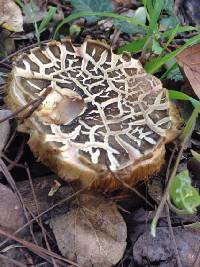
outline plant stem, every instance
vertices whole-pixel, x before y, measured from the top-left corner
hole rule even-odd
[[[182,140],[180,149],[177,156],[174,167],[171,174],[165,191],[162,199],[158,207],[154,218],[151,225],[151,233],[155,238],[156,233],[156,229],[158,221],[159,218],[164,207],[166,202],[169,195],[169,191],[173,180],[176,175],[177,170],[179,165],[180,159],[181,161],[182,154],[191,135],[193,131],[196,120],[197,117],[200,111],[200,104],[196,106],[192,113],[192,114],[185,127],[182,135],[180,136],[182,137],[181,140]]]

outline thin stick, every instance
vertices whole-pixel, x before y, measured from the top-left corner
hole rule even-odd
[[[132,187],[124,181],[121,179],[111,170],[110,169],[109,164],[108,166],[107,161],[106,163],[107,167],[110,172],[114,178],[120,182],[124,187],[132,191],[142,199],[146,202],[144,203],[146,203],[153,208],[154,208],[152,204],[139,192],[133,187]]]
[[[50,85],[49,87],[47,87],[43,94],[39,97],[38,98],[31,101],[27,104],[25,106],[21,107],[15,111],[15,112],[10,115],[7,116],[0,120],[0,123],[2,123],[10,119],[12,119],[14,118],[20,113],[26,109],[31,106],[33,106],[26,115],[21,118],[24,119],[25,119],[33,113],[35,109],[39,108],[38,107],[50,92],[51,92],[52,88]]]
[[[14,263],[14,266],[22,267],[26,267],[28,266],[24,264],[19,262],[20,261],[17,261],[6,256],[2,254],[0,254],[0,258],[5,261],[8,262],[12,263],[13,265]]]
[[[39,246],[24,240],[16,237],[13,235],[7,232],[2,229],[0,229],[0,235],[8,237],[10,239],[15,241],[24,246],[30,250],[37,255],[38,251],[39,252],[41,257],[43,257],[43,254],[49,256],[55,257],[55,258],[60,260],[78,267],[81,267],[78,264],[59,255],[53,252],[49,252],[49,251]]]
[[[93,179],[90,184],[82,188],[70,196],[67,197],[58,202],[50,207],[46,210],[42,212],[38,215],[34,217],[34,218],[30,220],[25,224],[13,233],[13,235],[15,235],[22,231],[22,230],[28,226],[36,220],[40,218],[44,215],[52,210],[56,207],[57,207],[74,198],[80,194],[86,191],[94,181],[96,179]],[[0,243],[0,249],[9,239],[9,238]]]
[[[37,211],[37,215],[39,215],[39,208],[36,194],[35,193],[35,192],[34,188],[33,183],[30,172],[28,165],[28,164],[25,163],[26,170],[28,177],[32,192],[34,201],[36,206]],[[44,238],[48,251],[52,252],[51,251],[51,249],[49,243],[47,239],[46,232],[43,225],[41,218],[39,218],[39,224],[41,228],[43,236],[44,236]],[[52,262],[54,267],[58,267],[54,258],[52,257],[51,256]]]
[[[185,127],[181,137],[182,137],[182,141],[181,146],[176,159],[174,167],[171,174],[165,191],[161,201],[158,207],[154,218],[151,225],[151,232],[154,237],[155,237],[156,233],[156,227],[161,213],[164,207],[169,195],[169,192],[173,178],[177,175],[176,174],[183,152],[190,137],[194,129],[194,126],[195,122],[200,110],[200,105],[199,105],[197,106],[196,106],[188,122]]]
[[[178,249],[177,250],[177,246],[174,234],[172,225],[170,217],[169,207],[166,203],[166,207],[165,205],[167,213],[167,219],[169,228],[170,234],[172,238],[174,245],[175,254],[178,267],[183,267],[183,265],[182,265]]]
[[[4,63],[5,61],[19,54],[20,53],[21,53],[37,46],[38,44],[39,43],[34,43],[34,44],[24,47],[21,49],[9,55],[0,61],[0,64]],[[42,41],[41,44],[44,44],[48,42],[50,40],[44,40],[46,41]]]

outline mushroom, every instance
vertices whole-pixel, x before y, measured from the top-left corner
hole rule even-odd
[[[128,184],[133,185],[159,171],[164,162],[165,152],[165,144],[176,138],[180,131],[181,120],[175,107],[168,99],[167,91],[162,85],[160,80],[152,75],[146,73],[140,62],[127,53],[120,55],[115,54],[109,46],[102,42],[86,39],[81,46],[73,46],[70,40],[64,40],[60,42],[54,41],[49,42],[44,48],[32,48],[29,53],[22,54],[15,60],[5,100],[8,105],[13,111],[26,105],[44,94],[46,88],[52,88],[37,109],[18,126],[18,130],[30,133],[29,145],[35,156],[64,179],[70,181],[79,179],[84,184],[92,183],[92,188],[109,189],[119,188],[121,184],[116,176]]]

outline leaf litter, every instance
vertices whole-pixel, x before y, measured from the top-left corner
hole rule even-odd
[[[119,261],[122,257],[125,249],[124,257],[117,266],[134,266],[133,260],[142,266],[147,263],[137,261],[144,256],[153,267],[155,262],[160,263],[160,267],[169,260],[165,250],[161,256],[160,247],[171,239],[166,238],[166,242],[162,241],[166,233],[161,233],[159,228],[156,236],[161,239],[158,243],[149,236],[151,243],[146,238],[141,242],[146,225],[144,220],[139,222],[144,229],[139,231],[137,237],[140,242],[140,249],[135,249],[138,245],[137,241],[131,248],[129,242],[126,249],[126,226],[114,203],[111,203],[101,197],[84,195],[80,195],[71,205],[70,211],[61,212],[61,214],[52,216],[51,222],[53,233],[48,229],[48,220],[44,220],[44,226],[47,230],[47,237],[50,242],[51,248],[54,252],[55,245],[52,241],[52,237],[54,233],[56,239],[57,245],[64,257],[48,250],[43,250],[43,245],[45,242],[38,247],[32,244],[34,237],[29,244],[13,237],[14,240],[34,252],[38,257],[34,258],[35,263],[41,263],[41,258],[45,261],[56,266],[57,262],[61,266],[66,266],[62,260],[66,257],[77,262],[69,262],[74,266],[78,266],[78,262],[85,264],[100,264],[97,266],[111,266]],[[22,23],[22,13],[14,1],[1,1],[1,3],[13,3],[15,15],[18,15],[18,20],[14,22],[1,14],[2,9],[0,9],[1,25],[10,31],[19,32],[25,29],[25,36],[19,34],[12,39],[16,45],[16,49],[28,50],[39,43],[31,44],[35,37],[34,24],[43,20],[48,13],[48,8],[41,9],[41,1],[32,1],[37,9],[35,17],[25,15],[24,26]],[[47,3],[61,10],[65,16],[69,15],[73,12],[82,11],[93,11],[97,12],[106,11],[116,11],[122,14],[129,14],[133,17],[136,10],[141,7],[141,2],[128,0],[124,1],[114,0],[113,1],[103,0],[99,5],[99,1],[88,0],[61,1],[55,0]],[[191,94],[193,98],[199,98],[199,89],[197,85],[199,78],[198,61],[199,53],[195,46],[189,48],[188,52],[180,60],[181,54],[177,57],[177,61],[181,66],[191,85],[195,94]],[[102,22],[102,17],[92,16],[86,18],[86,25],[83,19],[79,25],[78,33],[74,36],[80,43],[88,33],[94,38],[105,39],[110,42],[113,31],[116,26],[110,18],[111,23],[106,31],[98,28],[96,21]],[[19,165],[21,169],[17,166],[17,162],[11,163],[15,165],[13,172],[17,185],[21,178],[27,180],[24,168],[28,162],[31,172],[31,179],[38,179],[38,172],[41,176],[45,177],[49,172],[36,162],[26,147],[23,155],[24,158]],[[135,35],[131,35],[136,29],[131,24],[124,20],[124,24],[120,24],[119,20],[115,22],[123,26],[120,33],[117,37],[116,47],[122,46],[124,43],[132,41],[141,34],[145,34],[143,30]],[[171,25],[175,25],[175,21],[173,15],[173,0],[166,1],[165,10],[162,16],[162,21],[161,26],[166,28]],[[164,187],[166,180],[162,179],[161,183],[156,184],[156,189],[149,190],[149,194],[150,198],[154,199],[153,204],[161,202],[160,196]],[[128,214],[137,214],[137,208],[132,209],[128,206],[128,212],[123,208],[123,199],[118,203],[125,219],[132,227],[136,232],[137,226]],[[5,121],[0,126],[0,136],[2,139],[0,150],[2,151],[9,139],[10,125]],[[18,155],[18,141],[14,138],[10,146],[6,147],[5,153],[13,158],[13,153]],[[36,41],[51,39],[52,27],[47,24]],[[160,45],[159,38],[153,40],[154,50],[159,56],[162,51],[162,44]],[[33,215],[30,204],[28,208],[32,219],[28,220],[28,226],[33,222],[38,223],[36,217],[40,217],[42,213]],[[189,256],[194,252],[188,249],[182,259],[184,263],[188,264]],[[186,149],[183,154],[182,161],[186,161],[186,158],[192,157],[191,152]],[[190,233],[186,238],[188,243],[192,245],[192,239],[197,240]],[[56,199],[57,193],[55,193],[44,206],[47,206]],[[200,146],[193,143],[192,148],[197,154],[200,150]],[[3,59],[3,63],[10,65],[10,59],[12,55]],[[170,256],[175,264],[176,260],[173,253],[173,247],[170,251]],[[60,38],[65,37],[69,27],[66,25],[64,33],[61,33]],[[185,216],[181,217],[185,224],[192,221]],[[9,234],[1,231],[1,236],[6,236],[12,239]],[[148,246],[150,253],[145,254],[144,248]],[[173,225],[175,237],[179,242],[179,238]],[[74,242],[68,241],[75,238],[78,244],[74,246]],[[42,196],[43,192],[41,184],[41,190],[36,193]],[[193,222],[198,229],[197,217]],[[32,33],[33,40],[29,40],[29,33]],[[180,217],[177,216],[176,225],[179,224]],[[185,232],[181,230],[179,234],[184,237]],[[105,253],[99,253],[101,247],[103,247]],[[113,195],[106,194],[106,198],[110,197],[114,199]],[[111,255],[110,258],[105,256],[108,251]],[[37,234],[38,229],[33,228],[33,232]],[[187,0],[183,5],[187,5],[191,1]],[[165,173],[158,175],[165,178]],[[148,206],[140,203],[139,207]],[[128,228],[128,240],[130,242],[129,230]],[[28,1],[24,1],[25,5],[29,5]],[[175,88],[180,87],[174,82]],[[163,216],[161,224],[166,219]],[[46,236],[42,234],[43,242]],[[171,154],[171,147],[167,153]],[[102,228],[98,225],[107,225]],[[56,262],[51,261],[53,256]],[[199,266],[196,260],[195,267]],[[142,192],[146,197],[146,191]],[[8,193],[8,202],[12,203],[9,199]],[[79,246],[77,240],[81,241]],[[115,223],[114,218],[118,218]],[[9,211],[10,208],[4,208]],[[147,18],[143,16],[143,20]],[[170,242],[166,247],[170,246]]]

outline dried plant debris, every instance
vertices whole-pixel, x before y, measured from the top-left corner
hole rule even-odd
[[[29,144],[33,152],[40,160],[51,168],[61,177],[67,180],[73,180],[80,179],[83,184],[88,184],[95,179],[93,186],[104,189],[120,187],[121,183],[116,179],[112,172],[128,183],[132,184],[145,179],[154,172],[159,171],[164,161],[165,149],[165,144],[175,138],[179,132],[180,120],[178,112],[169,101],[166,89],[162,87],[161,81],[155,77],[146,73],[138,60],[134,59],[128,54],[118,55],[114,54],[109,46],[102,42],[87,39],[80,47],[72,46],[70,39],[62,42],[51,41],[44,49],[36,48],[25,54],[19,56],[15,63],[6,101],[13,111],[40,97],[46,95],[45,99],[37,110],[20,126],[19,130],[31,133]]]
[[[10,125],[8,120],[6,121],[5,121],[1,123],[0,124],[0,153],[1,153],[9,137],[10,131]],[[2,119],[6,117],[11,114],[11,111],[2,109],[1,111],[0,109],[0,119]]]
[[[175,267],[177,266],[174,245],[174,244],[168,228],[157,228],[157,233],[155,239],[150,232],[146,232],[142,235],[139,238],[134,245],[133,250],[133,256],[137,266],[145,267],[148,266],[158,266],[157,264],[159,261],[159,267],[167,267],[165,266]],[[193,232],[180,228],[173,228],[174,233],[177,247],[179,252],[181,261],[183,266],[193,266],[199,250],[200,236]]]
[[[15,231],[22,226],[25,222],[25,218],[23,209],[21,204],[17,196],[13,193],[11,189],[2,184],[0,184],[0,227],[8,231],[14,232]]]
[[[75,203],[78,206],[66,214],[52,218],[51,222],[53,231],[59,248],[62,254],[69,259],[75,261],[82,266],[87,267],[107,267],[112,266],[118,262],[122,258],[126,245],[127,232],[125,223],[115,204],[110,202],[99,196],[88,195],[84,194],[77,199]]]
[[[16,5],[15,1],[9,0],[0,0],[0,25],[10,31],[19,32],[23,31],[23,18],[21,10],[17,4]]]
[[[199,0],[175,0],[175,2],[174,9],[176,14],[180,21],[183,25],[193,25],[200,26],[200,9]]]

